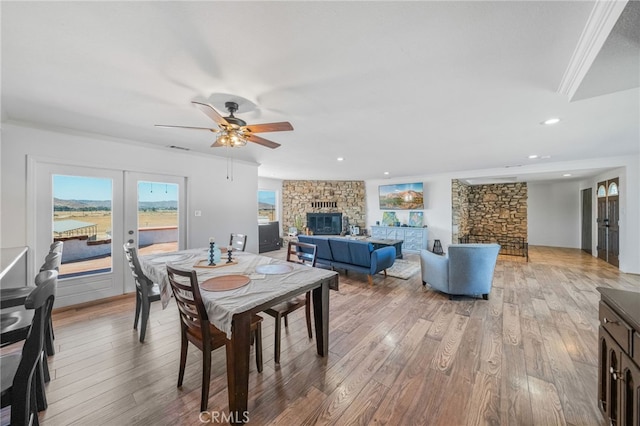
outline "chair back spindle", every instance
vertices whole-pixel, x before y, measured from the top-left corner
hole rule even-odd
[[[245,251],[247,238],[247,235],[245,234],[232,233],[230,237],[230,241],[229,245],[236,251]]]
[[[294,241],[289,241],[288,248],[286,260],[289,262],[304,264],[314,267],[316,266],[316,258],[317,246],[314,244],[300,242]]]
[[[201,334],[204,341],[210,338],[210,325],[207,313],[203,303],[199,287],[197,276],[195,270],[187,271],[177,269],[167,266],[167,271],[170,283],[179,311],[183,329],[188,333]]]

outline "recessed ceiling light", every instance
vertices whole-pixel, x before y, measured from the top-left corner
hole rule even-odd
[[[535,154],[531,155],[529,155],[528,158],[531,159],[537,159],[539,156]]]
[[[549,155],[543,155],[545,156],[541,156],[540,159],[548,159],[552,157]]]
[[[344,161],[344,158],[343,157],[339,157],[338,156],[337,161],[341,162],[339,161]]]
[[[569,173],[566,173],[561,176],[565,177],[568,177],[573,176]]]
[[[385,170],[384,175],[389,175],[389,173],[390,172],[386,171]]]
[[[550,118],[544,121],[542,124],[546,125],[550,125],[557,124],[559,121],[560,123],[560,118],[553,117],[555,118]]]

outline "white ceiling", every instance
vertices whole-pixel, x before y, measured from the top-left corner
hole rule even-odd
[[[214,127],[213,122],[190,103],[193,99],[212,103],[221,113],[226,98],[245,99],[236,115],[250,123],[291,121],[295,131],[260,135],[283,145],[274,150],[254,145],[232,150],[233,158],[260,163],[259,176],[287,179],[370,179],[407,176],[498,168],[529,163],[529,154],[551,157],[533,161],[550,163],[639,153],[640,149],[640,90],[637,85],[602,94],[601,81],[609,79],[605,71],[591,79],[601,88],[590,93],[581,87],[580,100],[571,101],[557,91],[595,2],[582,1],[528,2],[18,2],[2,2],[2,119],[48,127],[95,133],[165,148],[171,144],[187,148],[198,155],[227,155],[224,148],[210,149],[214,134],[205,131],[157,128],[154,124]],[[539,123],[552,116],[563,120],[555,126],[544,126]]]

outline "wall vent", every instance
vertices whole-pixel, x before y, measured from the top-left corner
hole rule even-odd
[[[314,208],[337,208],[337,202],[333,201],[313,201],[315,202],[311,202],[311,207]]]

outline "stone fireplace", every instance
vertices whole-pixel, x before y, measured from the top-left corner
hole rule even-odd
[[[307,213],[306,216],[307,226],[314,235],[339,235],[342,231],[342,213]]]
[[[366,228],[366,201],[364,181],[306,181],[284,180],[282,198],[283,212],[282,223],[283,233],[287,233],[290,227],[297,227],[300,233],[306,227],[313,227],[308,222],[308,214],[332,214],[343,215],[338,222],[338,231],[332,235],[338,235],[345,231],[345,225],[359,226],[362,230]]]

